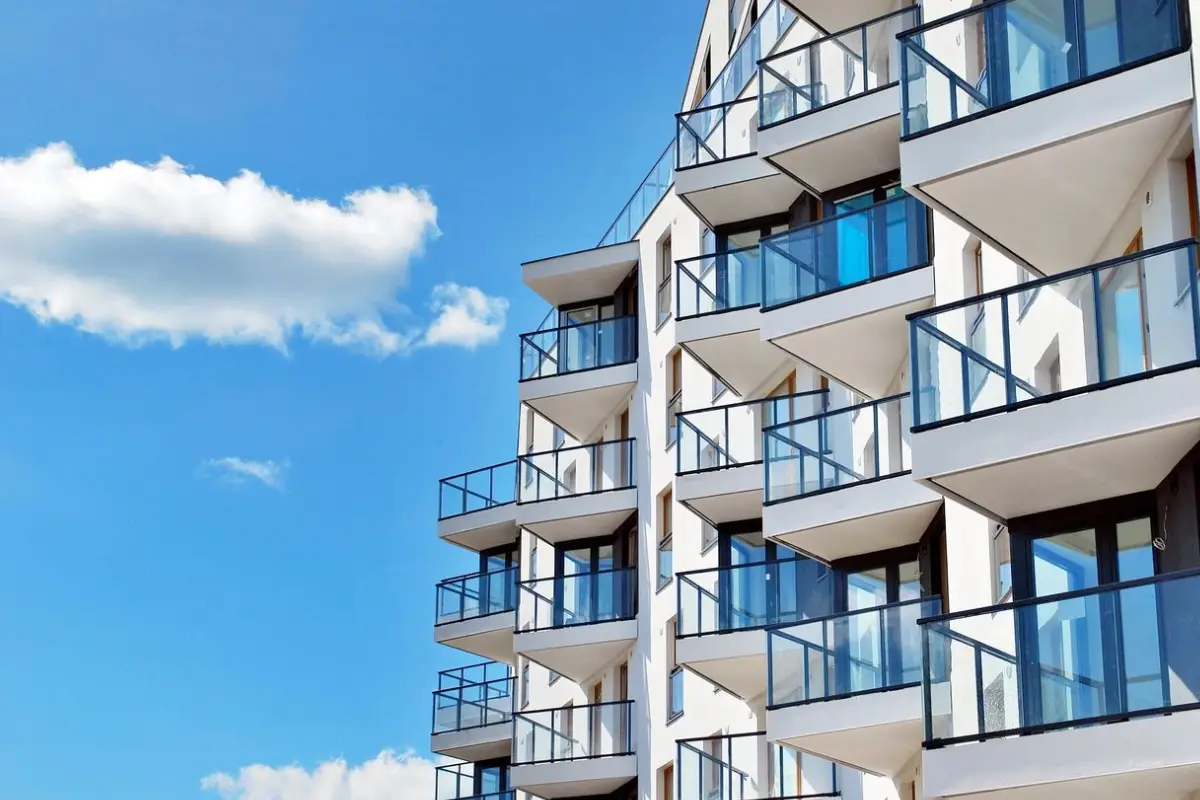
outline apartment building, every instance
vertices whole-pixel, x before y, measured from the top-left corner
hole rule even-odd
[[[524,263],[523,281],[553,308],[540,329],[520,336],[520,410],[515,452],[441,481],[439,537],[479,554],[479,571],[438,583],[435,640],[464,652],[464,666],[438,675],[431,749],[452,761],[439,769],[436,800],[585,797],[618,800],[792,800],[796,798],[1018,800],[1199,800],[1200,788],[1200,306],[1192,0],[709,0],[675,123],[676,135],[596,247]]]

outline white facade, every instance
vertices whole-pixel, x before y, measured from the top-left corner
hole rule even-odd
[[[1200,290],[1197,286],[1196,113],[1188,0],[870,0],[709,0],[677,120],[677,138],[597,248],[526,262],[524,283],[554,307],[539,330],[521,336],[521,408],[513,463],[442,481],[441,538],[481,554],[480,574],[439,583],[437,641],[512,667],[506,695],[474,684],[438,693],[433,749],[462,759],[446,800],[516,791],[535,796],[662,800],[783,800],[812,795],[876,800],[1200,797],[1200,573],[1200,468]],[[496,724],[509,725],[510,755],[496,758]]]

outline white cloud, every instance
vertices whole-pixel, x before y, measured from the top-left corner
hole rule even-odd
[[[224,800],[431,800],[435,794],[433,762],[415,755],[411,750],[401,754],[388,750],[353,768],[341,759],[324,762],[311,771],[298,766],[274,767],[258,764],[241,768],[236,776],[225,773],[214,773],[202,779],[201,788],[215,792]]]
[[[201,473],[217,476],[232,483],[243,483],[249,480],[256,480],[269,487],[281,490],[285,487],[286,472],[291,468],[287,460],[281,461],[268,460],[262,461],[247,460],[239,457],[222,457],[224,458],[209,459],[201,464]]]
[[[491,298],[477,288],[460,286],[456,282],[437,285],[433,291],[430,307],[438,315],[426,332],[422,343],[429,345],[449,344],[461,346],[472,350],[480,345],[494,342],[503,330],[509,302],[503,298]]]
[[[225,182],[191,172],[168,157],[149,165],[120,161],[93,169],[82,165],[68,145],[59,142],[20,157],[0,158],[0,297],[27,310],[45,323],[61,323],[132,346],[162,340],[177,346],[194,339],[216,344],[260,344],[286,351],[290,340],[307,339],[389,355],[428,345],[474,346],[495,339],[503,328],[507,302],[472,288],[444,282],[433,290],[431,304],[436,317],[428,330],[396,297],[407,281],[409,263],[437,233],[437,209],[427,193],[403,186],[371,188],[352,193],[339,204],[294,197],[247,170]]]

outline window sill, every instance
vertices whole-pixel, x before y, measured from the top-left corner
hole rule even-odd
[[[673,581],[673,577],[666,580],[667,581],[660,582],[656,589],[656,594],[661,594],[663,590],[668,588],[672,585]]]
[[[671,715],[669,715],[667,720],[666,725],[670,726],[684,715],[684,711],[679,711]]]
[[[673,318],[673,314],[669,314],[658,323],[655,329],[655,334],[661,331],[663,327],[667,325],[667,323],[671,322]]]

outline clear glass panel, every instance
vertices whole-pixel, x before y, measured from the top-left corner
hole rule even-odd
[[[516,485],[516,460],[452,477],[443,479],[439,483],[439,520],[514,502]]]
[[[523,764],[630,754],[634,751],[631,725],[633,702],[629,700],[544,710],[517,712],[513,717],[513,764]]]
[[[860,610],[768,630],[768,703],[771,708],[917,683],[920,679],[923,661],[917,620],[940,613],[940,598],[931,597]]]
[[[1179,302],[1175,276],[1195,271],[1195,244],[1183,242],[1155,252],[1135,254],[1108,265],[1040,281],[1031,289],[1023,282],[983,301],[932,309],[910,320],[913,329],[915,389],[919,396],[919,425],[958,417],[1196,360],[1196,313],[1191,302]]]
[[[728,567],[679,573],[679,614],[677,618],[677,635],[681,637],[752,628],[809,618],[827,613],[832,604],[832,587],[827,566],[809,559],[797,557],[781,560],[739,564]]]
[[[901,48],[907,55],[904,65],[904,131],[906,135],[967,117],[987,108],[999,107],[1176,50],[1180,45],[1178,0],[1010,0],[997,4],[988,4],[964,17],[957,17],[899,37]],[[959,44],[966,43],[967,59],[962,59]]]
[[[629,316],[583,321],[586,317],[594,316],[594,312],[582,316],[572,312],[573,316],[582,320],[556,328],[524,334],[521,338],[521,380],[528,380],[630,362],[636,359],[636,317]]]
[[[755,245],[702,256],[678,262],[679,280],[677,316],[683,319],[723,311],[757,306],[761,299],[761,272],[759,264],[759,248]]]
[[[518,493],[518,503],[528,503],[627,488],[635,485],[634,464],[633,459],[635,440],[627,439],[527,454],[518,458],[519,468],[526,474]]]
[[[634,613],[634,594],[636,590],[636,571],[632,568],[593,570],[572,560],[564,559],[564,575],[520,582],[517,630],[536,630],[565,627],[630,618]]]
[[[919,13],[914,6],[865,23],[860,27],[818,39],[804,45],[771,56],[760,63],[760,89],[759,124],[765,127],[896,82],[899,78],[899,69],[896,63],[896,34],[919,23]]]
[[[906,195],[899,196],[859,209],[852,208],[837,216],[765,238],[760,243],[763,280],[762,306],[764,310],[794,302],[929,263],[927,210],[918,200]]]
[[[893,397],[836,410],[816,417],[772,426],[764,430],[765,494],[767,502],[776,502],[898,473],[911,469],[908,437],[911,424],[911,406],[908,394]]]
[[[515,567],[493,572],[477,573],[441,581],[437,587],[437,613],[436,624],[461,621],[491,614],[513,610],[516,600],[516,582],[519,569]]]
[[[982,733],[1002,734],[1040,725],[1055,724],[1068,727],[1110,715],[1166,709],[1196,702],[1200,685],[1200,653],[1194,633],[1196,604],[1200,599],[1200,575],[1186,572],[1158,576],[1137,585],[1118,584],[1094,587],[1067,599],[1050,597],[1028,605],[992,607],[948,620],[935,620],[924,627],[934,672],[926,677],[926,704],[930,704],[928,736],[936,739],[972,737]],[[1125,539],[1136,540],[1139,523],[1131,523]],[[984,714],[975,711],[982,691]],[[976,679],[977,670],[983,673],[982,686]]]

